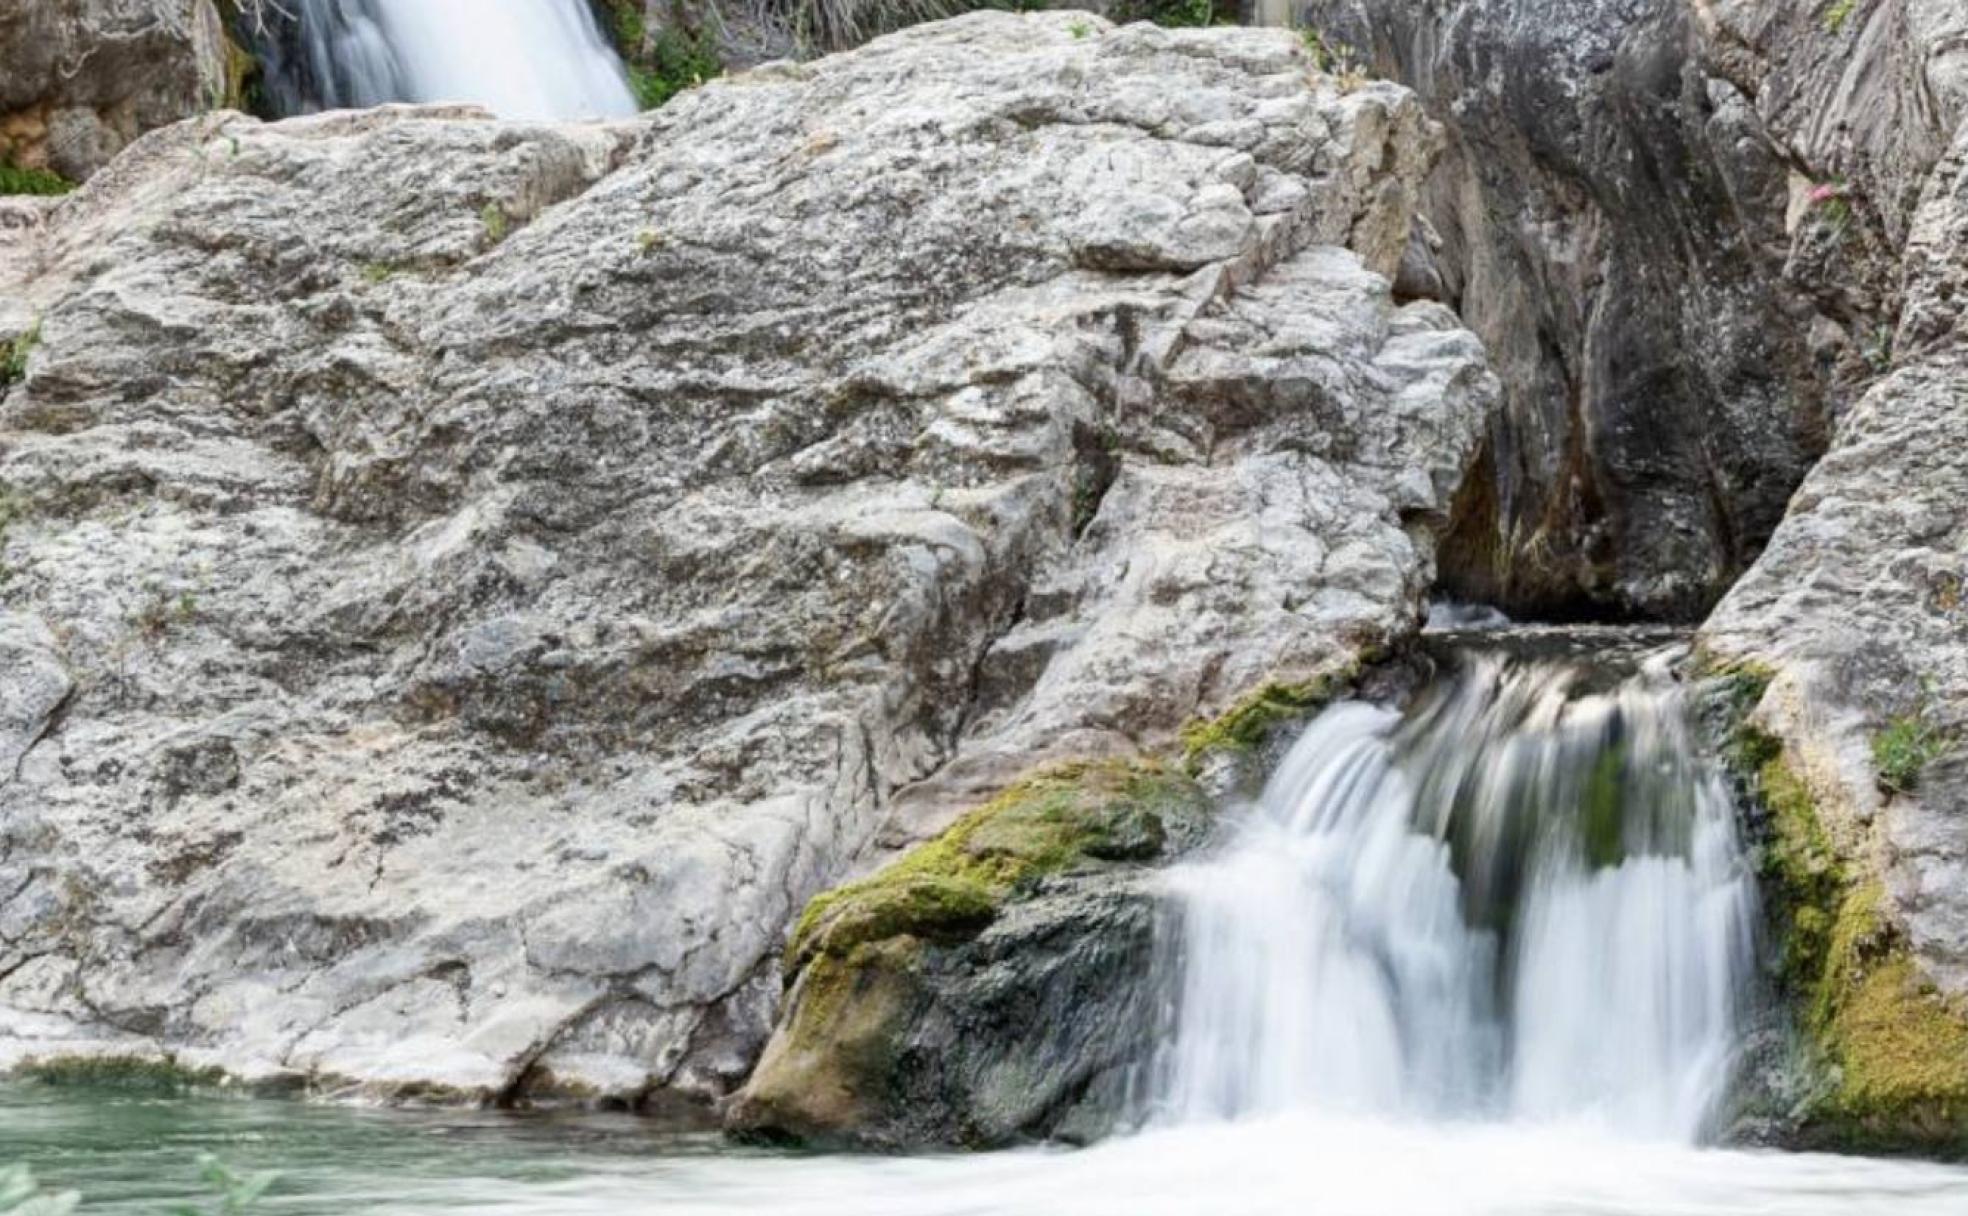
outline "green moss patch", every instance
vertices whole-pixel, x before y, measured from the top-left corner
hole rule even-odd
[[[789,976],[822,954],[843,958],[862,945],[905,935],[926,940],[963,940],[987,926],[1005,902],[1039,876],[1106,860],[1144,860],[1159,853],[1165,840],[1164,813],[1174,809],[1200,810],[1202,792],[1184,775],[1147,761],[1104,761],[1056,766],[1024,779],[874,875],[824,892],[809,902],[794,931],[785,959]]]
[[[1766,737],[1748,742],[1744,751],[1765,756],[1755,780],[1770,815],[1770,838],[1763,861],[1782,945],[1781,980],[1801,1010],[1806,1050],[1826,1082],[1802,1113],[1807,1139],[1830,1147],[1968,1152],[1968,1011],[1923,982],[1907,945],[1884,915],[1885,890],[1854,858],[1843,855],[1824,823],[1807,784],[1786,765],[1780,746]]]
[[[14,1075],[21,1080],[53,1086],[164,1093],[222,1087],[228,1079],[218,1068],[195,1069],[181,1065],[169,1057],[122,1056],[76,1056],[56,1057],[24,1063],[14,1070]]]
[[[1249,752],[1263,745],[1276,727],[1285,722],[1299,721],[1331,701],[1357,677],[1358,665],[1330,675],[1296,683],[1271,681],[1251,692],[1214,719],[1197,719],[1184,726],[1181,733],[1185,766],[1192,774],[1199,771],[1204,761],[1213,754],[1225,752]],[[1372,661],[1370,656],[1362,656],[1361,663]]]

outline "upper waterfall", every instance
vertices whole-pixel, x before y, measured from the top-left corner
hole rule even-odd
[[[1293,747],[1225,853],[1177,872],[1186,962],[1166,1100],[1178,1118],[1272,1114],[1301,1109],[1400,1115],[1583,1119],[1620,1132],[1687,1140],[1703,1131],[1729,1078],[1740,1001],[1753,967],[1754,893],[1736,837],[1727,790],[1695,751],[1678,690],[1661,672],[1640,675],[1608,691],[1588,691],[1583,669],[1560,664],[1513,665],[1485,655],[1406,716],[1358,702],[1330,707]]]
[[[584,0],[505,0],[495,5],[476,0],[294,0],[292,24],[261,51],[267,89],[274,110],[288,114],[320,109],[369,106],[393,101],[478,103],[507,119],[574,119],[629,115],[638,109],[620,62]]]

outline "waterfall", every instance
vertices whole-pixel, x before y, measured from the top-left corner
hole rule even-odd
[[[270,103],[277,113],[292,114],[331,108],[363,107],[394,101],[479,103],[505,119],[572,119],[629,115],[637,110],[621,63],[583,0],[282,0],[292,21],[275,20],[256,46]]]
[[[1755,901],[1724,784],[1695,750],[1680,692],[1658,663],[1612,688],[1597,688],[1584,668],[1476,657],[1407,715],[1354,701],[1329,707],[1297,741],[1222,853],[1174,873],[1185,956],[1163,1102],[1178,1122],[1311,1111],[1382,1116],[1576,1121],[1651,1138],[1691,1141],[1706,1128],[1729,1076],[1740,1006],[1754,966]]]

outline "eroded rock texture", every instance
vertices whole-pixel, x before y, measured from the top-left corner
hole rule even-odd
[[[139,134],[215,106],[228,95],[228,63],[223,28],[212,0],[9,0],[0,7],[0,163],[52,171],[72,181],[85,180]]]
[[[841,57],[723,80],[622,127],[503,125],[467,110],[395,109],[264,124],[226,114],[153,133],[60,204],[15,207],[0,230],[0,337],[21,337],[25,376],[0,398],[0,480],[6,488],[0,706],[0,1061],[75,1051],[178,1051],[244,1073],[297,1073],[397,1092],[722,1092],[745,1072],[769,1028],[785,924],[813,892],[845,875],[879,833],[913,838],[1036,762],[1152,749],[1268,678],[1315,678],[1410,630],[1432,571],[1432,540],[1498,391],[1475,339],[1439,304],[1394,305],[1388,288],[1435,135],[1410,93],[1387,84],[1340,91],[1287,32],[1118,30],[1080,16],[983,14],[909,31]]]
[[[1914,198],[1959,118],[1968,70],[1968,14],[1953,0],[1816,5],[1744,0],[1446,0],[1313,0],[1298,11],[1339,52],[1350,46],[1369,70],[1412,84],[1448,129],[1449,147],[1429,185],[1407,286],[1451,300],[1490,350],[1507,395],[1442,556],[1445,581],[1463,595],[1530,614],[1698,617],[1755,557],[1846,406],[1889,364],[1898,303],[1897,258]]]
[[[1819,1142],[1968,1152],[1968,890],[1968,472],[1968,126],[1962,126],[1906,218],[1901,310],[1892,340],[1892,365],[1841,423],[1830,451],[1805,480],[1763,556],[1711,615],[1702,635],[1714,659],[1770,680],[1752,721],[1772,737],[1764,791],[1790,819],[1814,831],[1815,874],[1802,884],[1778,867],[1792,898],[1829,923],[1818,958],[1797,978],[1811,995],[1802,1017],[1818,1078],[1801,1103],[1806,1138]],[[1906,168],[1880,153],[1879,182]],[[1876,150],[1895,146],[1882,130]]]

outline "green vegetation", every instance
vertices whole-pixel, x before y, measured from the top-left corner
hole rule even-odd
[[[1827,33],[1833,35],[1839,34],[1856,9],[1856,0],[1833,0],[1822,15],[1822,26]]]
[[[75,189],[75,184],[58,174],[44,169],[23,168],[8,162],[0,162],[0,195],[26,195],[49,196],[65,194]]]
[[[1729,752],[1732,764],[1753,760],[1752,782],[1770,816],[1762,869],[1781,948],[1779,979],[1798,1009],[1806,1054],[1823,1083],[1800,1112],[1807,1139],[1827,1147],[1968,1150],[1968,1012],[1923,982],[1908,946],[1884,914],[1885,893],[1878,879],[1831,832],[1808,783],[1788,765],[1781,742],[1745,723]]]
[[[510,220],[502,205],[497,202],[487,202],[481,210],[480,218],[487,244],[495,245],[503,241],[510,232]]]
[[[710,31],[692,34],[665,27],[651,37],[639,0],[621,0],[614,6],[616,41],[629,75],[630,86],[642,110],[658,108],[686,90],[722,74],[723,67]]]
[[[926,940],[962,940],[988,924],[1005,901],[1036,878],[1095,860],[1142,859],[1158,854],[1164,841],[1163,812],[1182,808],[1201,809],[1203,795],[1187,777],[1149,761],[1101,761],[1056,766],[1027,777],[871,877],[824,892],[810,901],[796,926],[785,957],[788,974],[796,973],[819,955],[845,957],[862,945],[905,935]]]
[[[1077,20],[1070,23],[1068,28],[1072,37],[1076,39],[1082,39],[1088,36],[1091,30],[1090,26],[1087,22]]]
[[[31,353],[41,342],[41,327],[38,318],[29,328],[0,349],[0,392],[25,378],[27,362]]]
[[[1371,653],[1362,653],[1357,665],[1302,683],[1269,682],[1249,694],[1214,719],[1197,719],[1184,726],[1181,732],[1185,765],[1193,774],[1211,754],[1219,752],[1249,752],[1262,745],[1278,723],[1303,719],[1311,712],[1322,707],[1357,677],[1359,664],[1370,662],[1376,657]]]
[[[27,1062],[15,1070],[14,1074],[19,1080],[54,1086],[162,1093],[178,1093],[190,1090],[218,1088],[226,1083],[225,1073],[215,1068],[191,1069],[168,1057],[112,1056],[67,1056]]]
[[[1916,788],[1922,771],[1931,762],[1947,752],[1951,744],[1945,732],[1927,718],[1925,702],[1920,708],[1912,713],[1894,717],[1873,740],[1872,754],[1880,787],[1888,793],[1908,793]]]
[[[1215,23],[1216,15],[1214,0],[1162,0],[1150,7],[1147,18],[1157,24],[1169,27],[1206,27]]]
[[[213,1195],[213,1204],[178,1204],[166,1209],[168,1216],[239,1216],[255,1207],[278,1180],[278,1173],[264,1172],[251,1175],[238,1175],[209,1153],[201,1153],[196,1160],[199,1180]],[[50,1193],[41,1188],[27,1164],[17,1164],[0,1170],[0,1216],[66,1216],[83,1202],[77,1191]]]

